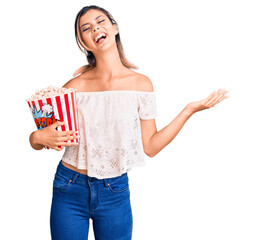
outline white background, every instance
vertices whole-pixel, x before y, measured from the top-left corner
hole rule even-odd
[[[24,0],[1,3],[1,90],[1,202],[0,209],[2,221],[0,239],[10,239],[43,240],[50,239],[50,227],[49,223],[53,177],[63,153],[52,150],[37,151],[31,148],[28,140],[30,133],[36,129],[31,113],[25,100],[36,90],[51,85],[61,86],[70,79],[76,69],[87,63],[85,56],[79,49],[75,42],[74,27],[75,18],[80,9],[87,5],[96,4],[108,10],[119,24],[121,38],[127,59],[141,68],[136,71],[148,76],[152,80],[157,99],[158,115],[156,119],[158,131],[171,122],[188,103],[206,98],[212,91],[225,87],[229,92],[230,97],[213,108],[196,113],[186,123],[175,139],[153,158],[145,157],[146,167],[133,168],[129,175],[134,223],[133,239],[208,240],[256,240],[256,195],[255,110],[256,44],[255,24],[256,20],[254,1],[215,0],[211,1],[196,0],[162,1],[79,1],[56,0],[34,1]],[[89,239],[94,239],[92,225],[90,225]]]

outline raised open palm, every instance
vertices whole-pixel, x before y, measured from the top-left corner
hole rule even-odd
[[[217,91],[214,91],[206,98],[202,100],[189,103],[188,106],[188,107],[193,113],[206,109],[208,109],[215,106],[217,104],[227,98],[229,97],[225,95],[228,91],[224,89],[220,89],[216,92]]]

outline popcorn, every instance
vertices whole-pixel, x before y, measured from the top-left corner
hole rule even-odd
[[[76,89],[72,88],[60,88],[53,86],[48,87],[41,90],[37,90],[30,98],[26,100],[28,104],[34,119],[34,121],[38,129],[40,130],[58,121],[65,121],[65,125],[59,126],[56,131],[71,131],[73,130],[78,131],[77,117],[76,94]],[[79,142],[79,138],[67,141],[70,142]],[[47,146],[44,148],[49,149]]]
[[[77,90],[73,88],[61,88],[54,86],[50,86],[41,90],[37,90],[34,95],[33,94],[29,100],[34,100],[39,99],[46,98],[50,97],[67,93]]]

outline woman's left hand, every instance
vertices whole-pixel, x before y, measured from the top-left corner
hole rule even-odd
[[[229,97],[225,95],[228,91],[223,89],[219,89],[217,92],[215,91],[211,93],[208,97],[202,100],[189,103],[187,106],[187,107],[191,112],[192,114],[199,111],[213,107],[220,102],[225,99]]]

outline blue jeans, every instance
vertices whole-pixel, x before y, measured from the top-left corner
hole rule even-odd
[[[50,227],[52,240],[88,240],[89,223],[89,219],[92,219],[94,235],[96,240],[131,240],[133,223],[132,211],[130,201],[130,193],[128,176],[126,172],[120,176],[112,178],[99,179],[82,174],[66,167],[60,161],[57,167],[53,182],[52,200],[50,218]]]

